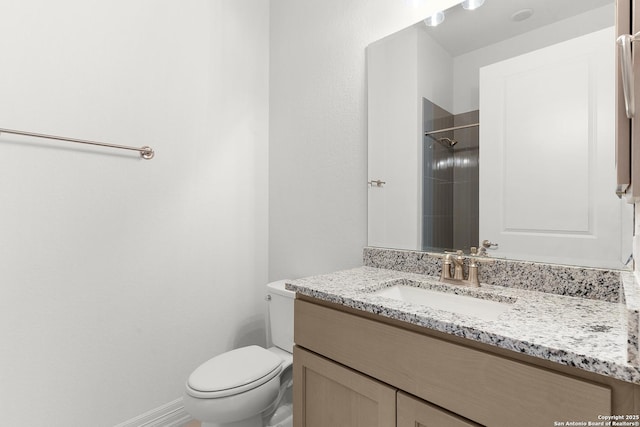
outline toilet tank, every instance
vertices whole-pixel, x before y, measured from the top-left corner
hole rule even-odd
[[[293,335],[294,307],[295,292],[285,289],[285,279],[267,284],[267,288],[268,296],[267,296],[271,338],[274,345],[290,353],[293,351]]]

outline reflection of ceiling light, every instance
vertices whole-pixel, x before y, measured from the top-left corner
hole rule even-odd
[[[531,17],[534,13],[533,9],[525,8],[527,9],[522,9],[516,12],[511,15],[511,20],[517,22],[523,21]]]
[[[462,8],[466,10],[474,10],[478,8],[483,5],[485,0],[466,0],[461,3]]]
[[[424,20],[425,25],[430,27],[434,27],[442,23],[443,22],[445,17],[443,12],[441,11],[437,11],[432,15]]]

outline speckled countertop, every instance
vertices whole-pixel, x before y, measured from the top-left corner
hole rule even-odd
[[[628,341],[637,340],[639,294],[631,273],[621,273],[627,288],[620,303],[525,289],[484,284],[479,289],[441,284],[434,276],[388,269],[364,266],[358,268],[289,281],[286,287],[301,294],[465,338],[630,382],[640,384],[640,364],[636,358],[630,364],[628,360],[636,354],[628,349]],[[399,280],[416,286],[512,303],[511,308],[494,320],[484,320],[477,317],[433,309],[427,306],[403,302],[373,294],[377,290],[397,284]]]

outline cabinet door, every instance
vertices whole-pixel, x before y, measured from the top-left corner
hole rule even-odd
[[[396,422],[396,389],[298,347],[294,347],[294,427],[394,427]]]
[[[397,399],[397,427],[473,427],[481,425],[457,416],[429,403],[402,392],[398,392]]]

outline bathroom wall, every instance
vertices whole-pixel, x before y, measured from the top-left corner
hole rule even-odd
[[[0,83],[0,127],[11,128],[155,148],[157,157],[147,162],[133,153],[4,135],[0,135],[0,425],[112,426],[181,397],[185,379],[195,366],[213,355],[248,342],[263,343],[263,284],[267,281],[268,103],[268,0],[193,0],[186,2],[163,0],[59,0],[23,0],[0,3],[0,44],[3,55]]]
[[[368,44],[417,22],[435,10],[453,5],[455,0],[292,0],[271,0],[270,17],[270,62],[269,243],[269,274],[271,278],[297,277],[362,265],[362,248],[367,242],[367,115],[365,51]]]

